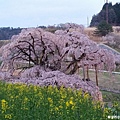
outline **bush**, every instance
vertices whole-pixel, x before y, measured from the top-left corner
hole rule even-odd
[[[92,101],[90,96],[86,93],[83,95],[81,90],[73,90],[69,88],[67,89],[62,87],[59,89],[56,87],[48,86],[50,87],[42,87],[30,85],[18,84],[8,84],[0,82],[0,102],[1,100],[0,107],[0,118],[3,120],[9,119],[14,120],[63,120],[104,120],[102,119],[107,120],[107,116],[113,114],[111,114],[109,109],[107,108],[103,108],[99,102],[96,102],[98,103]]]

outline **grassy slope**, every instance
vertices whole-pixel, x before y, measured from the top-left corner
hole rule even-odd
[[[113,102],[117,102],[119,107],[120,107],[120,94],[118,94],[110,92],[105,91],[101,91],[103,96],[103,99],[104,103],[110,107],[113,107],[111,106],[115,103]]]
[[[98,74],[99,86],[101,86],[105,88],[114,89],[120,90],[120,74],[118,74],[110,75],[109,73],[105,73],[99,72]],[[95,83],[95,72],[94,71],[90,71],[90,73],[89,71],[90,79],[94,81]],[[82,71],[80,69],[80,76],[83,77]]]
[[[101,91],[103,95],[103,98],[105,102],[118,101],[120,104],[120,94],[113,93],[104,91]]]

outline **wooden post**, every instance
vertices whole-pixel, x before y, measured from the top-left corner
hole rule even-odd
[[[83,78],[85,81],[85,69],[84,65],[82,66],[83,70]]]
[[[96,82],[97,87],[98,85],[98,74],[97,65],[95,63],[95,70]]]
[[[89,75],[89,69],[87,64],[87,79],[90,80]]]

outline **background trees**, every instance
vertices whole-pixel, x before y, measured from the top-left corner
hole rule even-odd
[[[0,40],[7,40],[11,39],[12,36],[15,35],[19,34],[21,32],[22,28],[17,28],[7,27],[4,27],[0,28]]]
[[[109,24],[119,26],[120,24],[120,11],[119,13],[120,7],[120,3],[117,3],[114,5],[111,4],[113,3],[105,3],[103,6],[102,10],[97,14],[93,16],[91,21],[90,26],[97,26],[101,21],[105,21],[106,19],[106,5],[108,4],[108,22]]]

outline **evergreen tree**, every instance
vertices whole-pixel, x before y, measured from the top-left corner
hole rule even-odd
[[[113,31],[112,26],[111,25],[106,23],[106,21],[102,21],[102,23],[101,21],[99,25],[98,25],[96,30],[95,31],[95,35],[102,36],[104,36]]]

